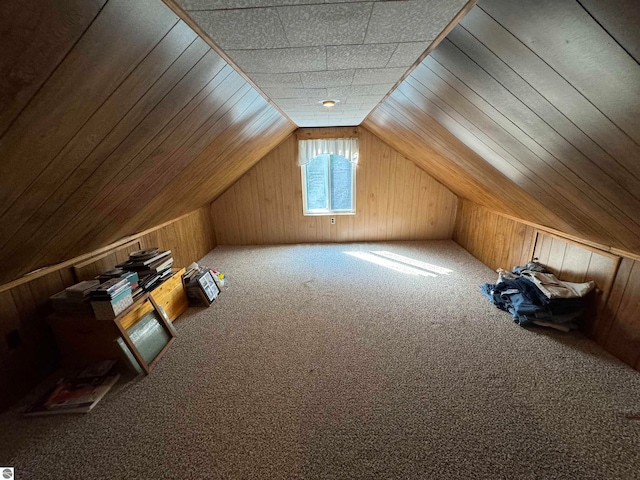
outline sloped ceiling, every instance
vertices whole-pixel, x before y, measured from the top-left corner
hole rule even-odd
[[[408,77],[362,124],[420,165],[459,195],[489,208],[627,252],[640,254],[640,68],[637,60],[640,49],[640,2],[621,0],[607,2],[564,0],[542,1],[480,0],[438,47]]]
[[[67,0],[60,2],[10,0],[0,3],[0,258],[0,283],[39,267],[65,260],[209,203],[296,128],[167,7],[157,0]],[[630,0],[607,2],[481,0],[451,33],[362,124],[459,195],[494,210],[640,255],[640,142],[639,4]]]
[[[359,124],[432,44],[461,11],[466,11],[476,1],[458,0],[409,0],[397,1],[327,0],[174,0],[179,6],[226,55],[299,126],[351,126]],[[325,99],[338,102],[333,108],[320,105]]]
[[[294,125],[257,92],[163,3],[155,0],[101,0],[29,1],[13,0],[0,3],[0,265],[0,284],[34,269],[74,257],[132,233],[148,228],[209,203],[295,129]]]

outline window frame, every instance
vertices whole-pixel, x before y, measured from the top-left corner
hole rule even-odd
[[[357,164],[337,154],[320,154],[312,159],[306,164],[301,166],[302,199],[303,201],[303,216],[327,216],[350,215],[356,215],[356,171]],[[328,155],[329,157],[327,164],[328,173],[327,178],[327,199],[329,207],[327,210],[317,211],[309,211],[307,204],[307,180],[306,173],[307,165],[316,158],[323,155]],[[351,164],[351,182],[352,204],[351,210],[333,210],[331,207],[331,156],[335,156],[343,158]]]

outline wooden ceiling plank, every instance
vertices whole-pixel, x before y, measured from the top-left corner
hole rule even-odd
[[[432,87],[437,93],[437,95],[421,82],[415,80],[412,75],[398,89],[419,108],[448,130],[459,140],[479,155],[500,172],[515,183],[523,187],[525,186],[539,194],[548,194],[553,192],[546,181],[535,178],[529,167],[519,162],[504,147],[504,142],[497,143],[493,138],[501,136],[499,130],[489,131],[491,136],[487,135],[473,123],[464,116],[470,112],[460,112],[450,105],[456,101],[438,86]],[[492,120],[486,118],[482,119],[491,127]],[[509,138],[504,137],[508,144]]]
[[[0,180],[6,188],[0,188],[0,203],[3,214],[54,157],[157,43],[178,21],[177,17],[161,4],[152,4],[145,2],[109,2],[73,49],[6,133],[0,143],[0,157],[4,158],[0,166]],[[144,23],[137,19],[144,15]],[[22,167],[29,164],[28,170]]]
[[[605,3],[598,0],[581,0],[580,4],[619,45],[638,63],[640,63],[640,31],[637,26],[640,25],[640,4],[635,0],[609,0]]]
[[[581,210],[585,223],[584,215],[588,216],[587,223],[592,215],[602,218],[604,228],[627,230],[627,235],[640,235],[640,226],[627,214],[637,202],[638,218],[640,218],[640,203],[633,197],[625,196],[619,203],[629,207],[624,211],[617,207],[616,203],[605,198],[600,191],[569,170],[562,164],[556,161],[551,166],[548,162],[554,160],[543,148],[544,160],[495,123],[492,118],[488,117],[463,99],[428,68],[420,66],[398,89],[416,100],[407,86],[415,88],[428,101],[419,107],[444,126],[460,140],[529,194],[543,200],[552,209],[565,209],[567,204],[573,205],[572,215]],[[609,177],[601,176],[595,177],[602,180]],[[555,198],[555,204],[549,203]],[[432,108],[434,103],[438,108]]]
[[[389,118],[379,120],[381,127],[373,131],[416,163],[430,151],[436,148],[443,153],[429,158],[429,163],[436,162],[444,171],[427,163],[420,165],[429,173],[442,182],[459,196],[469,198],[478,203],[521,218],[525,218],[542,225],[553,225],[574,234],[585,233],[592,234],[596,233],[590,227],[582,225],[578,230],[575,226],[575,222],[570,223],[553,214],[539,203],[513,185],[496,171],[489,174],[486,162],[470,150],[461,150],[459,141],[454,137],[445,143],[433,137],[434,132],[438,132],[441,138],[447,138],[442,126],[432,121],[409,102],[403,101],[397,90],[375,114],[367,120],[365,127],[370,128],[373,118],[383,115],[385,107],[392,106],[399,97],[402,105],[395,107]],[[453,167],[452,160],[457,163],[455,175],[442,175]],[[402,119],[408,115],[413,116],[413,121],[408,124]],[[410,131],[420,132],[418,136]],[[538,205],[532,208],[532,201]],[[429,124],[429,129],[423,128]]]
[[[136,204],[137,211],[124,212],[119,209],[99,223],[95,224],[94,234],[101,232],[105,235],[116,237],[122,235],[122,231],[133,231],[131,225],[135,224],[137,228],[145,228],[141,225],[149,225],[161,218],[175,216],[174,212],[181,211],[185,208],[191,208],[203,205],[207,202],[197,203],[192,199],[188,204],[183,199],[183,192],[178,188],[172,189],[176,181],[184,175],[196,178],[207,174],[194,160],[202,153],[202,149],[195,150],[182,161],[189,163],[189,168],[176,171],[173,175],[166,177],[168,184],[163,188],[155,191]],[[205,147],[218,139],[217,135],[224,134],[226,128],[232,125],[234,121],[238,121],[240,114],[236,111],[231,110],[216,117],[218,124],[213,124],[209,141]],[[241,97],[241,108],[249,108],[256,98],[255,94],[246,83],[245,88],[254,93],[250,96]],[[155,200],[158,196],[170,200],[160,205],[156,205]],[[194,184],[188,184],[183,187],[188,190],[196,188]]]
[[[122,177],[120,181],[112,180],[111,185],[113,189],[109,196],[105,197],[102,206],[97,205],[104,213],[100,219],[92,222],[91,227],[77,234],[74,238],[70,238],[65,251],[69,254],[79,244],[90,244],[94,239],[108,236],[110,240],[114,238],[109,229],[115,232],[119,226],[128,220],[162,189],[162,185],[153,186],[158,177],[166,179],[180,173],[181,165],[188,164],[207,144],[207,137],[203,137],[203,133],[225,113],[219,111],[221,106],[241,98],[249,92],[251,87],[239,85],[232,80],[236,73],[232,71],[221,85],[228,84],[236,92],[229,97],[219,97],[213,92],[189,115],[175,132],[167,138],[166,146],[160,145],[156,154],[145,158],[133,168],[131,164],[126,166],[129,174]],[[211,103],[218,104],[217,108],[207,108]],[[193,205],[188,208],[192,210],[202,205]],[[173,166],[169,160],[173,160]]]
[[[39,0],[6,0],[0,3],[0,24],[12,26],[3,30],[0,45],[0,139],[15,120],[89,27],[105,4],[107,0],[68,0],[64,2],[43,2]]]
[[[258,98],[256,101],[261,104],[262,111],[250,117],[245,118],[233,125],[212,142],[206,150],[200,154],[193,166],[174,179],[171,184],[142,209],[121,231],[135,231],[147,222],[156,222],[164,215],[172,214],[190,204],[209,204],[273,148],[288,136],[293,130],[292,125],[267,103]],[[270,142],[264,142],[264,138],[269,138]]]
[[[134,216],[139,209],[148,201],[164,189],[171,180],[180,174],[184,170],[191,167],[191,163],[208,144],[236,118],[228,117],[230,109],[237,104],[245,106],[250,105],[255,98],[251,93],[251,87],[245,84],[239,86],[232,72],[227,83],[236,91],[229,96],[213,96],[207,97],[218,103],[210,108],[201,108],[201,115],[206,119],[199,128],[185,131],[184,135],[185,141],[178,147],[171,150],[169,155],[164,155],[143,163],[133,173],[136,182],[120,182],[121,188],[115,190],[114,195],[120,200],[108,201],[104,206],[105,212],[104,221],[99,224],[95,224],[93,233],[87,231],[87,236],[117,227],[117,223]],[[133,204],[125,199],[136,197],[137,201]],[[193,119],[199,113],[195,110],[189,119]]]
[[[635,99],[640,88],[640,70],[637,63],[619,45],[612,41],[610,37],[575,0],[539,0],[535,2],[520,2],[516,4],[510,0],[484,0],[481,8],[518,38],[566,80],[634,141],[640,145],[640,118],[637,113],[636,103],[630,100]],[[607,75],[608,71],[616,74]]]
[[[0,217],[0,224],[5,225],[7,236],[20,230],[26,222],[33,228],[41,225],[31,220],[30,214],[37,213],[43,219],[48,218],[68,197],[73,190],[73,186],[81,184],[85,179],[70,179],[81,164],[105,139],[132,109],[142,110],[139,100],[147,95],[151,87],[165,74],[167,70],[195,39],[195,35],[184,23],[179,22],[157,45],[95,112],[58,154],[39,174],[15,203],[10,210]],[[56,195],[57,190],[61,191]]]
[[[636,160],[640,155],[640,147],[580,93],[568,80],[563,77],[519,39],[499,24],[479,7],[470,12],[461,24],[467,30],[520,76],[583,132],[619,163],[623,169],[634,176],[636,180],[640,179],[640,166]]]
[[[514,156],[523,164],[528,164],[535,177],[540,177],[560,186],[558,194],[573,192],[584,197],[584,201],[570,200],[571,204],[580,206],[583,202],[586,209],[601,208],[614,214],[623,223],[638,223],[640,219],[640,182],[625,182],[638,193],[634,197],[607,173],[590,161],[533,112],[529,107],[505,88],[502,79],[493,78],[447,40],[428,62],[447,81],[451,82],[468,97],[478,102],[491,119],[497,122],[528,150],[523,150],[503,136],[491,135],[503,146],[517,147]],[[434,83],[438,84],[439,80],[429,73],[430,68],[415,69],[414,75],[426,79],[422,82],[429,86]],[[475,122],[478,127],[484,128],[488,121]],[[593,188],[590,179],[597,179],[598,189]],[[626,209],[620,209],[617,205],[626,205]],[[487,107],[485,102],[489,102],[491,107]]]
[[[640,195],[640,181],[621,168],[619,163],[581,130],[555,106],[548,101],[544,96],[502,59],[498,57],[486,46],[461,25],[451,33],[447,39],[485,71],[562,137],[570,146],[563,145],[553,153],[560,160],[566,159],[567,166],[577,172],[585,170],[604,177],[609,186],[612,181],[618,186],[617,191],[621,187],[629,195]],[[431,58],[427,65],[437,68],[439,64]],[[498,30],[502,27],[492,20],[492,30]],[[447,71],[444,71],[455,81],[461,82]],[[517,40],[507,34],[506,39]],[[526,129],[527,124],[520,122]],[[445,67],[440,68],[441,73]]]
[[[26,266],[25,271],[58,261],[55,247],[51,250],[50,245],[55,246],[59,238],[75,234],[73,225],[81,230],[95,217],[95,200],[108,197],[115,185],[110,183],[116,174],[126,167],[135,168],[140,154],[156,146],[155,142],[159,142],[164,132],[170,131],[185,118],[196,105],[213,89],[211,77],[220,72],[225,63],[214,54],[203,57],[203,49],[208,50],[202,41],[188,48],[183,60],[174,64],[170,72],[138,103],[137,108],[126,115],[116,128],[86,160],[82,169],[76,170],[77,179],[75,183],[77,187],[58,210],[45,219],[41,227],[34,230],[32,236],[24,235],[30,231],[23,231],[13,248],[35,248],[39,245],[44,258],[30,258],[31,264]],[[46,249],[42,247],[43,236]]]

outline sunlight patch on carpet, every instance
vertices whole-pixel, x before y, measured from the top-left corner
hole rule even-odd
[[[345,254],[379,265],[398,272],[410,275],[430,277],[437,277],[437,275],[429,271],[418,268],[393,260],[375,255],[373,253],[357,251],[346,251]]]

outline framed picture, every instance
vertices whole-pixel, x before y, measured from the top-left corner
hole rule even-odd
[[[198,283],[207,300],[208,304],[212,303],[218,295],[220,291],[212,275],[211,271],[207,271],[196,279]]]

